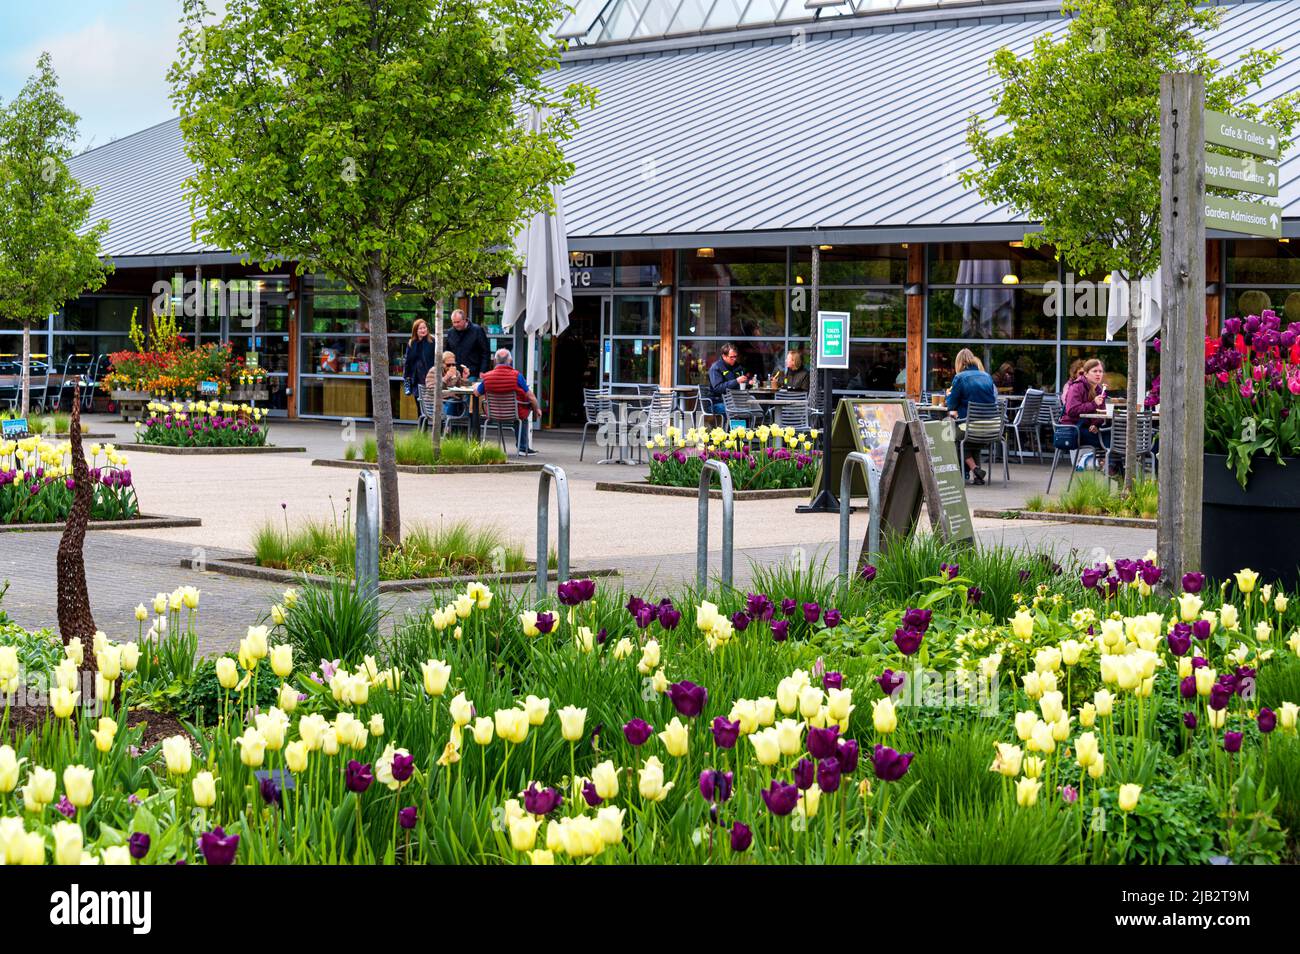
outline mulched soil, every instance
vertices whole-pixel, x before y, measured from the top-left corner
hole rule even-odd
[[[146,749],[173,735],[188,735],[187,729],[174,716],[143,709],[129,711],[127,718],[128,727],[145,724],[141,747]],[[19,727],[30,731],[38,727],[41,722],[54,717],[48,707],[11,707],[9,715],[10,727],[9,735],[12,739]]]

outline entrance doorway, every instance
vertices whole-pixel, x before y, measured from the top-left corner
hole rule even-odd
[[[609,300],[608,296],[575,295],[569,325],[559,337],[550,341],[550,358],[544,383],[547,400],[546,426],[551,427],[579,426],[584,422],[583,388],[598,388],[600,381],[600,353],[603,319]]]

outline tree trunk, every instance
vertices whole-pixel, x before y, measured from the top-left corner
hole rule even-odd
[[[1139,370],[1140,337],[1142,276],[1131,276],[1128,285],[1127,372],[1126,402],[1128,426],[1125,433],[1124,460],[1124,488],[1126,492],[1132,487],[1136,463],[1138,414],[1145,395],[1140,393]]]
[[[30,341],[31,327],[31,319],[25,319],[23,323],[21,375],[21,417],[27,417],[30,409],[30,379],[31,345]]]
[[[390,382],[385,289],[377,252],[367,269],[367,283],[363,291],[369,325],[370,355],[373,414],[376,437],[381,509],[381,545],[386,548],[396,547],[400,543],[401,531],[398,479],[396,468],[393,415]]]
[[[435,366],[437,370],[434,389],[433,412],[430,422],[431,439],[433,448],[433,455],[435,462],[440,456],[442,416],[442,355],[444,347],[443,314],[443,300],[438,299],[435,309],[434,335],[435,351]]]

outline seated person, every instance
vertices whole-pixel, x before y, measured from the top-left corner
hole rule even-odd
[[[540,406],[535,395],[531,392],[523,375],[513,368],[510,350],[502,348],[495,353],[493,369],[483,375],[475,388],[476,394],[511,394],[515,396],[518,416],[517,433],[517,447],[519,456],[534,456],[537,452],[530,447],[530,415],[535,412],[540,419]]]
[[[955,361],[955,372],[947,398],[947,406],[950,415],[964,422],[967,416],[969,403],[997,404],[997,393],[993,378],[985,371],[982,362],[968,349],[962,349],[957,355]],[[973,484],[982,485],[987,475],[972,456],[967,456],[965,463],[967,476],[973,475]]]
[[[1107,390],[1104,382],[1106,375],[1102,362],[1094,357],[1082,362],[1076,377],[1071,380],[1064,390],[1060,423],[1066,426],[1073,425],[1078,427],[1079,444],[1100,448],[1109,447],[1109,434],[1101,432],[1097,423],[1080,417],[1083,413],[1096,413],[1104,410]],[[1113,462],[1112,469],[1117,469],[1118,465]]]
[[[796,350],[788,350],[785,357],[784,368],[776,373],[774,384],[777,389],[800,391],[809,391],[809,371],[802,368],[802,353]]]
[[[455,387],[463,387],[469,384],[470,376],[467,368],[457,366],[454,353],[448,350],[443,352],[442,361],[442,385],[444,389]],[[465,409],[465,400],[458,396],[443,400],[443,414],[449,417],[461,416]],[[425,389],[432,389],[435,385],[435,377],[439,372],[437,368],[430,368],[424,382]]]
[[[722,346],[718,360],[708,370],[709,385],[708,392],[715,414],[726,416],[727,412],[724,403],[724,398],[727,391],[737,389],[749,380],[743,369],[738,363],[738,351],[735,345],[728,342]]]

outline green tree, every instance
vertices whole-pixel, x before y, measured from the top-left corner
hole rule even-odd
[[[572,173],[560,147],[576,128],[576,111],[595,102],[593,91],[577,83],[555,90],[548,86],[561,51],[548,32],[564,8],[558,0],[235,0],[227,0],[225,16],[214,24],[203,0],[186,0],[179,54],[169,76],[194,174],[187,182],[197,237],[267,265],[285,262],[338,277],[359,294],[368,328],[384,541],[394,546],[401,537],[390,389],[387,298],[404,287],[436,297],[483,288],[512,264],[513,233],[526,218],[550,204],[549,186]],[[552,108],[540,134],[528,133],[520,114],[533,105]]]
[[[100,259],[100,243],[109,225],[107,220],[89,223],[94,194],[80,185],[65,165],[73,153],[78,117],[63,104],[48,52],[38,59],[36,71],[12,101],[0,107],[0,317],[22,324],[22,357],[21,414],[28,414],[30,401],[31,327],[62,307],[68,300],[101,287],[113,267]]]
[[[993,94],[995,115],[1006,123],[1006,130],[993,133],[980,117],[972,116],[966,139],[980,165],[962,174],[964,184],[977,187],[988,201],[1004,203],[1042,225],[1042,231],[1025,235],[1026,247],[1050,246],[1078,272],[1119,272],[1129,283],[1128,315],[1140,313],[1140,282],[1160,265],[1160,77],[1166,72],[1194,72],[1206,77],[1206,107],[1279,126],[1287,138],[1296,122],[1299,93],[1288,94],[1263,107],[1243,101],[1280,59],[1280,51],[1247,50],[1233,69],[1226,69],[1206,52],[1203,35],[1218,28],[1223,8],[1199,8],[1196,0],[1066,0],[1061,13],[1073,16],[1063,37],[1047,34],[1036,39],[1031,53],[1021,58],[1005,47],[989,63],[1002,85]],[[1139,347],[1137,321],[1129,318],[1127,365],[1130,407],[1144,396],[1135,393]],[[1137,432],[1129,428],[1126,460],[1134,457]]]

